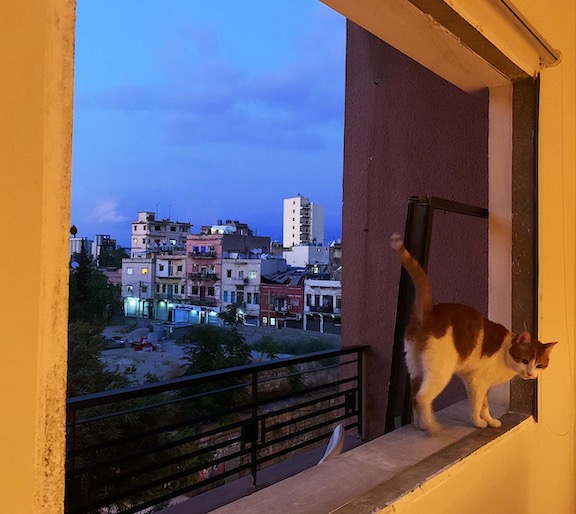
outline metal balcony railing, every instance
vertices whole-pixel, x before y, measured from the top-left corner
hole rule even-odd
[[[216,281],[218,280],[218,276],[216,273],[204,272],[193,272],[188,274],[189,279],[204,280],[209,280]]]
[[[214,307],[218,305],[218,298],[211,296],[192,295],[187,297],[187,300],[198,306],[209,306]]]
[[[189,252],[189,256],[193,258],[200,259],[216,259],[217,255],[215,251],[207,251],[203,252],[199,251],[191,251],[193,252]]]
[[[334,313],[335,310],[333,306],[329,306],[328,305],[324,306],[309,306],[309,312],[326,313]]]
[[[192,494],[220,484],[226,479],[251,474],[256,485],[258,470],[300,450],[318,445],[328,440],[335,425],[342,422],[346,429],[355,428],[361,434],[362,420],[362,359],[365,346],[355,346],[340,350],[322,351],[297,357],[238,367],[134,387],[67,399],[66,510],[68,514],[109,511],[132,513],[158,505],[184,493]]]

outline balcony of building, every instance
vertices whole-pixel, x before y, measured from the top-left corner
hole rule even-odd
[[[150,251],[155,254],[157,258],[165,258],[169,259],[172,258],[185,257],[187,252],[185,246],[162,245],[164,246],[152,247]]]
[[[306,307],[306,311],[308,312],[317,313],[335,313],[335,308],[331,305],[324,305],[322,306],[310,306]]]
[[[205,306],[214,307],[218,306],[218,298],[211,296],[192,295],[187,297],[187,301],[188,301],[194,305],[201,306]]]
[[[220,279],[216,273],[204,272],[193,272],[188,274],[188,278],[195,280],[205,280],[216,281]]]
[[[216,251],[190,251],[192,252],[188,252],[188,256],[195,259],[215,259],[218,257]]]
[[[66,513],[71,514],[122,508],[122,512],[133,513],[160,505],[166,506],[174,499],[189,499],[184,512],[202,512],[207,499],[201,493],[223,485],[219,500],[226,499],[233,481],[238,481],[236,492],[249,484],[248,490],[271,480],[269,467],[294,469],[294,462],[281,466],[289,459],[298,455],[301,462],[307,450],[325,446],[337,425],[349,432],[351,440],[359,442],[362,424],[362,376],[364,347],[351,347],[341,350],[332,350],[196,375],[141,386],[71,398],[67,402],[67,418]]]

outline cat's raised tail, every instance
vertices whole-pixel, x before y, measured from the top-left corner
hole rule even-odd
[[[431,285],[428,276],[419,263],[408,251],[405,247],[401,236],[397,234],[393,234],[390,240],[391,246],[399,260],[408,273],[412,280],[415,288],[414,313],[419,321],[423,321],[426,314],[431,311],[433,306],[432,301]]]

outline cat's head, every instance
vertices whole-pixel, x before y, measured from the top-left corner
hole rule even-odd
[[[517,335],[513,335],[509,352],[510,357],[509,362],[510,366],[515,370],[520,377],[526,380],[537,378],[540,372],[548,366],[550,353],[556,342],[544,343],[532,338],[529,332],[525,331]]]

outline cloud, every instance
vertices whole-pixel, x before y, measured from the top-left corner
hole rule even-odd
[[[92,216],[98,223],[124,223],[130,220],[130,217],[117,213],[118,202],[114,200],[101,200],[94,208],[92,211]]]
[[[128,115],[134,114],[155,115],[148,123],[165,142],[186,146],[235,143],[241,145],[259,146],[308,152],[322,149],[335,127],[340,127],[343,119],[344,55],[342,35],[340,46],[334,34],[343,31],[343,23],[334,23],[334,18],[320,15],[309,33],[303,35],[299,46],[301,50],[292,62],[271,70],[252,72],[227,62],[219,55],[216,35],[209,30],[196,31],[193,39],[181,47],[172,46],[163,54],[170,57],[160,63],[166,73],[158,75],[163,81],[152,84],[131,84],[99,91],[78,93],[76,107],[119,111]],[[195,50],[204,46],[212,48],[211,52],[199,53]]]

